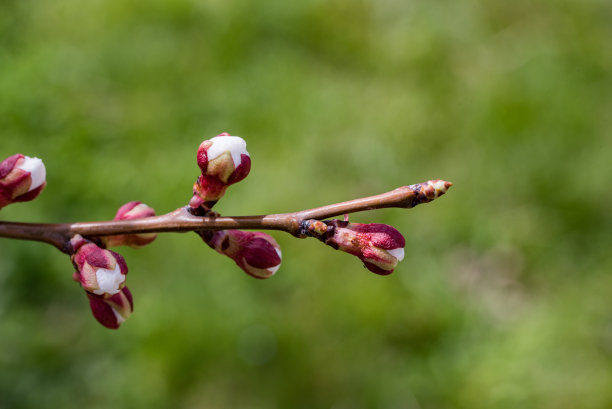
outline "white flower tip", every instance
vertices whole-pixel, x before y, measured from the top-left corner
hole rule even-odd
[[[119,314],[115,308],[111,307],[111,309],[116,319],[118,324],[124,323],[125,319],[121,314]]]
[[[45,182],[46,178],[46,170],[42,160],[36,157],[32,158],[27,156],[26,155],[22,164],[18,166],[18,168],[25,171],[30,172],[31,178],[31,184],[29,188],[28,192],[33,190],[41,186]]]
[[[235,136],[217,136],[210,139],[212,144],[206,152],[209,162],[226,152],[230,152],[235,168],[237,168],[241,163],[241,155],[243,154],[249,156],[249,155],[246,149],[246,142],[241,137]]]
[[[268,268],[268,272],[269,270],[271,273],[271,275],[273,275],[277,272],[280,267],[281,263],[279,261],[279,264],[273,267]],[[280,259],[282,260],[282,253],[280,249],[275,247],[275,251],[276,251]]]
[[[101,295],[105,293],[113,295],[120,291],[119,287],[125,280],[125,275],[121,273],[121,270],[118,262],[113,270],[101,268],[96,270],[96,277],[99,289],[92,292],[97,295]]]
[[[279,264],[273,267],[271,267],[267,269],[270,273],[270,275],[274,275],[279,269],[281,265],[281,263],[279,263]]]
[[[404,258],[404,248],[395,248],[397,249],[387,250],[387,251],[391,256],[395,257],[398,261],[398,262],[403,260]]]

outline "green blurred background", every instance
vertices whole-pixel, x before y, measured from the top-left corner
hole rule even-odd
[[[120,249],[130,268],[128,281],[135,298],[135,314],[117,331],[106,330],[92,318],[84,293],[72,280],[70,259],[46,244],[0,240],[0,408],[402,408],[612,408],[612,229],[610,179],[612,171],[612,4],[607,0],[496,1],[310,0],[298,2],[229,0],[154,0],[150,1],[2,0],[0,6],[0,158],[19,152],[45,159],[49,185],[36,201],[2,209],[2,221],[62,222],[110,219],[122,203],[139,199],[163,213],[187,203],[197,172],[195,153],[200,141],[224,131],[246,138],[253,163],[251,176],[231,189],[216,209],[226,215],[286,212],[388,191],[398,186],[442,177],[456,184],[444,198],[412,210],[385,210],[353,215],[352,221],[391,223],[407,237],[406,258],[390,277],[371,275],[356,258],[333,250],[314,240],[298,240],[286,234],[272,233],[283,248],[284,263],[275,277],[260,282],[245,275],[228,259],[215,254],[193,234],[164,234],[144,250]]]

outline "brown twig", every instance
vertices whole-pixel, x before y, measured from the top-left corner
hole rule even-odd
[[[207,230],[240,229],[273,230],[285,231],[297,237],[307,237],[307,232],[303,225],[305,221],[313,219],[321,220],[340,215],[375,209],[396,207],[401,208],[411,208],[419,204],[431,201],[443,194],[453,184],[444,181],[434,180],[418,184],[401,187],[389,192],[378,195],[291,213],[251,216],[227,217],[202,217],[191,214],[187,206],[160,216],[132,220],[52,224],[30,223],[0,222],[0,237],[37,241],[52,244],[63,252],[67,252],[70,238],[77,234],[88,237],[122,234],[200,231]]]

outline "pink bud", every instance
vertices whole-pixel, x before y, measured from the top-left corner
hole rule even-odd
[[[139,233],[133,234],[106,236],[101,237],[101,238],[107,247],[111,247],[124,245],[136,248],[144,246],[154,241],[157,236],[156,233]],[[133,201],[127,203],[120,207],[113,220],[130,220],[151,217],[156,215],[154,209],[138,201]]]
[[[73,264],[77,270],[73,277],[87,291],[97,295],[111,296],[117,294],[125,284],[125,277],[128,271],[127,266],[122,256],[115,252],[103,249],[92,242],[85,239],[79,235],[72,237],[71,244],[73,251],[71,258]]]
[[[227,133],[223,133],[203,142],[198,149],[197,161],[202,173],[194,185],[194,196],[190,203],[191,207],[196,208],[206,202],[215,202],[223,196],[227,187],[242,180],[248,175],[251,165],[250,157],[246,149],[246,143],[241,137],[231,136]]]
[[[21,154],[17,154],[7,158],[0,163],[0,209],[9,204],[16,202],[23,202],[32,200],[37,197],[46,185],[46,171],[42,160],[38,158],[32,158]]]
[[[281,263],[281,252],[280,247],[276,241],[270,235],[259,232],[251,232],[236,230],[225,230],[215,232],[207,239],[203,236],[204,240],[214,249],[218,252],[227,256],[234,260],[238,266],[248,274],[259,279],[267,278],[275,274],[279,268]]]
[[[357,256],[364,262],[365,267],[376,274],[387,275],[393,272],[398,262],[404,258],[405,238],[394,228],[384,224],[362,224],[336,220],[326,222],[328,229],[324,238],[325,243],[335,248]]]
[[[119,328],[120,324],[126,320],[130,316],[133,311],[133,301],[131,293],[127,287],[123,287],[119,292],[109,297],[98,295],[96,295],[86,292],[90,303],[90,307],[95,318],[104,326],[111,329],[115,329]]]

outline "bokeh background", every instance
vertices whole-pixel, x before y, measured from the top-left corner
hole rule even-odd
[[[163,0],[3,0],[0,4],[0,158],[19,152],[45,159],[49,185],[37,201],[3,208],[1,220],[44,222],[105,220],[125,201],[141,200],[163,213],[187,203],[198,170],[194,157],[200,141],[224,131],[246,138],[254,165],[249,178],[232,187],[216,209],[227,216],[286,212],[388,191],[398,186],[442,177],[456,184],[441,200],[409,210],[386,210],[352,215],[352,221],[391,223],[407,237],[406,258],[390,277],[369,274],[357,259],[316,242],[273,233],[283,249],[284,263],[275,277],[260,282],[245,275],[228,259],[215,254],[193,234],[164,234],[144,250],[121,249],[131,270],[127,280],[135,298],[135,314],[117,331],[106,330],[92,318],[84,293],[72,280],[69,258],[43,243],[0,240],[0,408],[404,408],[612,408],[612,230],[610,176],[612,172],[612,3],[606,0],[497,1],[333,0],[329,1]]]

